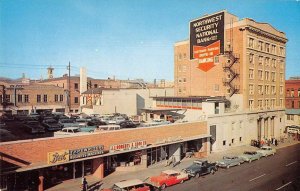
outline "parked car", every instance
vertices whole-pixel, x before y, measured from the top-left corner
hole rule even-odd
[[[29,120],[33,119],[31,120],[37,120],[37,122],[40,118],[40,115],[37,113],[31,113],[26,117],[30,119]]]
[[[79,128],[79,130],[82,132],[94,132],[97,127],[98,126],[93,125],[89,125],[85,124],[87,125],[79,125],[80,130]]]
[[[99,120],[101,119],[96,118],[92,118],[90,122],[89,120],[87,124],[90,125],[97,125],[95,126],[103,125],[107,125],[107,123],[103,121]]]
[[[264,157],[271,155],[275,155],[276,151],[277,150],[269,146],[264,146],[260,148],[257,152],[259,153]]]
[[[174,170],[164,170],[166,171],[162,171],[162,173],[158,176],[156,176],[150,177],[150,183],[154,186],[159,188],[163,190],[164,189],[168,186],[171,186],[175,184],[182,183],[186,180],[190,179],[189,178],[189,175],[186,173],[182,171],[181,172]]]
[[[192,165],[184,169],[183,170],[191,177],[195,177],[197,178],[203,175],[211,173],[212,174],[214,174],[217,170],[218,169],[216,163],[210,163],[206,160],[195,160]]]
[[[114,184],[112,187],[113,188],[103,189],[101,190],[103,191],[149,191],[151,190],[150,185],[149,185],[138,179],[133,179],[131,180],[124,180]]]
[[[262,156],[262,154],[255,151],[246,151],[243,153],[244,154],[240,156],[243,160],[249,162],[249,163],[253,161],[254,160],[259,160]]]
[[[14,135],[9,131],[5,129],[0,129],[0,140],[1,142],[12,141],[17,140],[17,137]]]
[[[26,120],[28,115],[26,114],[17,114],[16,116],[15,114],[15,119],[19,121],[25,121]]]
[[[129,121],[123,121],[119,123],[120,127],[123,128],[135,128],[138,126],[136,124],[131,121],[127,120]]]
[[[55,119],[49,118],[51,119],[47,119],[43,120],[42,125],[49,131],[54,131],[61,130],[62,128],[62,127]]]
[[[0,128],[2,128],[6,127],[6,124],[2,121],[0,121]]]
[[[79,125],[75,123],[73,119],[60,119],[59,122],[58,122],[61,127],[72,127],[77,126]]]
[[[223,160],[219,161],[217,161],[217,165],[218,167],[227,168],[231,168],[229,167],[239,165],[245,162],[244,161],[242,158],[241,158],[237,156],[223,156]]]
[[[45,127],[41,125],[38,121],[28,121],[24,123],[24,127],[26,131],[32,134],[43,133],[45,133]]]
[[[60,131],[58,131],[54,132],[54,136],[63,136],[72,135],[76,135],[89,134],[86,132],[81,132],[79,127],[67,127],[65,128],[64,128]]]

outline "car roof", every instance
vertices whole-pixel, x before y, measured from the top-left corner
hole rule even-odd
[[[180,172],[173,170],[164,170],[166,171],[162,171],[162,173],[169,174],[175,174]]]
[[[143,184],[144,184],[144,182],[138,179],[133,179],[131,180],[127,180],[121,181],[117,183],[115,183],[115,185],[121,188],[123,188],[136,185]]]
[[[263,146],[260,148],[271,148],[273,147],[267,146]]]
[[[61,130],[66,129],[70,129],[74,130],[75,129],[79,129],[79,127],[66,127]]]

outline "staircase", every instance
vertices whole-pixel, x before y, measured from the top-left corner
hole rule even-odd
[[[228,59],[228,60],[223,67],[223,69],[225,72],[229,72],[230,76],[231,76],[230,79],[224,79],[223,81],[224,85],[229,87],[230,89],[230,97],[236,93],[238,93],[239,89],[240,88],[236,88],[238,87],[233,85],[233,80],[237,78],[239,74],[235,71],[234,71],[232,67],[239,59],[238,55],[234,55],[232,51],[225,51],[225,55]]]

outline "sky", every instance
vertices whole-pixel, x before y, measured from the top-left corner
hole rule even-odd
[[[47,68],[51,65],[54,69],[54,77],[60,77],[67,72],[67,64],[71,63],[71,75],[78,75],[80,67],[86,67],[88,76],[103,79],[114,76],[118,79],[144,79],[148,81],[155,79],[174,80],[174,43],[189,38],[189,21],[204,15],[220,11],[224,9],[240,18],[251,18],[259,22],[269,23],[278,30],[285,32],[288,39],[286,54],[286,77],[300,75],[299,58],[300,48],[300,0],[179,0],[86,0],[82,1],[76,0],[0,0],[0,77],[20,78],[24,72],[27,77],[33,79],[47,78]]]

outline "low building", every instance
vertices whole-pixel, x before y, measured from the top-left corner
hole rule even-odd
[[[133,129],[126,129],[115,131],[94,133],[86,135],[79,135],[57,138],[48,138],[0,143],[1,167],[1,189],[16,190],[22,190],[28,187],[28,182],[35,182],[33,190],[37,190],[38,185],[40,190],[69,179],[78,178],[88,175],[92,175],[100,179],[115,171],[136,171],[158,163],[165,162],[172,157],[176,161],[180,160],[190,151],[194,151],[197,157],[205,157],[209,152],[210,145],[208,131],[206,122],[192,122],[194,123],[174,124],[143,128]]]

